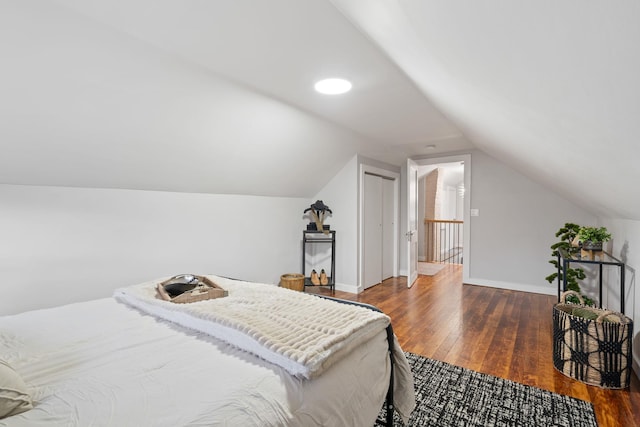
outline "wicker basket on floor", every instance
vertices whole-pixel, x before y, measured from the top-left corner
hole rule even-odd
[[[280,284],[281,287],[290,289],[298,291],[304,291],[304,283],[305,277],[301,274],[291,273],[281,275]]]
[[[576,291],[566,291],[561,296],[560,303],[553,305],[553,357],[554,367],[565,375],[591,385],[611,389],[625,388],[629,386],[632,366],[632,352],[633,320],[620,313],[584,306],[582,298]],[[579,298],[581,305],[565,303],[566,296],[573,294]]]

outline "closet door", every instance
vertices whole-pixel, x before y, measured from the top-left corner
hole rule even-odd
[[[394,244],[394,181],[391,179],[382,179],[382,231],[382,262],[381,281],[393,276]]]
[[[378,176],[368,174],[364,174],[364,198],[363,255],[363,285],[365,289],[381,282],[382,278],[382,206],[383,201],[382,178]]]

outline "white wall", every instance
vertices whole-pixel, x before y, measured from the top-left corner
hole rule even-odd
[[[473,168],[471,178],[471,189],[467,193],[471,198],[471,209],[478,209],[480,216],[470,218],[471,240],[469,274],[471,283],[542,293],[557,294],[556,283],[549,284],[544,278],[553,272],[553,266],[547,262],[551,257],[551,245],[558,241],[554,233],[567,222],[586,224],[596,223],[595,216],[484,153],[475,150],[472,154]]]
[[[115,288],[177,273],[210,273],[277,284],[282,273],[300,271],[300,231],[304,224],[302,213],[307,206],[307,199],[95,189],[0,185],[0,271],[2,295],[0,299],[0,316],[26,310],[109,296]]]
[[[595,223],[596,217],[582,208],[568,201],[547,188],[540,185],[481,151],[475,150],[470,152],[470,164],[464,164],[471,174],[464,200],[470,202],[470,208],[479,210],[479,216],[465,218],[465,227],[470,231],[469,255],[465,257],[464,283],[549,294],[558,293],[556,284],[550,284],[543,279],[554,271],[549,262],[551,251],[550,246],[557,241],[555,233],[566,221],[584,224]],[[421,165],[428,161],[437,162],[437,157],[415,159]],[[402,251],[401,265],[406,264],[406,251]],[[403,188],[406,184],[405,172],[403,167]],[[406,232],[406,222],[401,229]],[[402,215],[407,215],[404,208]],[[457,155],[453,152],[449,157]]]
[[[542,293],[557,294],[557,285],[546,282],[544,278],[553,272],[553,266],[549,262],[551,251],[550,246],[557,241],[554,233],[567,222],[582,224],[596,223],[595,216],[484,153],[480,151],[472,151],[471,189],[465,194],[471,197],[471,209],[479,209],[479,216],[470,218],[471,240],[469,273],[470,277],[469,283]]]
[[[332,209],[333,214],[325,220],[325,224],[330,224],[332,230],[336,230],[336,289],[357,293],[357,261],[358,253],[357,240],[358,236],[357,232],[358,206],[358,158],[354,155],[344,166],[316,196],[310,203],[321,200]],[[324,244],[321,246],[330,246]]]
[[[634,358],[634,369],[636,373],[640,371],[640,328],[635,320],[640,319],[640,294],[637,290],[637,270],[640,266],[640,221],[608,218],[601,221],[602,225],[606,227],[612,235],[610,246],[612,255],[624,262],[626,267],[625,272],[625,314],[634,320],[633,354]],[[612,310],[619,311],[620,307],[620,277],[618,268],[605,268],[605,282],[603,294],[604,306]]]
[[[323,200],[335,213],[324,222],[331,224],[331,229],[336,230],[336,289],[354,293],[359,293],[358,273],[359,247],[358,243],[360,238],[359,227],[360,170],[362,165],[399,174],[400,168],[381,162],[361,156],[354,156],[330,182],[319,192],[313,200]]]

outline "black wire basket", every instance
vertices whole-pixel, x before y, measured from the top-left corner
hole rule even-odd
[[[560,303],[553,305],[553,362],[556,369],[567,376],[588,384],[610,389],[620,389],[629,387],[632,366],[632,352],[633,320],[623,314],[616,312],[584,306],[582,297],[575,291],[567,291],[562,294]],[[576,295],[580,301],[581,305],[565,303],[567,295]]]

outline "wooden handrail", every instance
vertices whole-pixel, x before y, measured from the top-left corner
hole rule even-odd
[[[461,220],[444,220],[428,219],[424,219],[424,222],[425,224],[430,223],[448,223],[461,224],[465,222]]]

